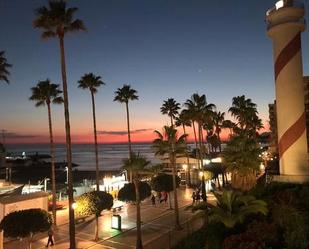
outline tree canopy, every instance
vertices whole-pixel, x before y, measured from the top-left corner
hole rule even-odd
[[[158,174],[157,176],[153,177],[150,184],[153,190],[159,192],[166,191],[164,192],[169,192],[173,191],[173,176],[168,174]],[[177,187],[179,187],[180,181],[180,179],[177,175],[176,178]]]
[[[135,188],[134,183],[127,183],[119,190],[118,197],[119,200],[127,202],[135,202],[136,200]],[[141,181],[138,186],[140,197],[140,201],[141,201],[145,199],[151,195],[151,189],[148,183]]]
[[[50,214],[46,211],[42,209],[29,209],[17,211],[10,213],[4,217],[0,224],[0,229],[4,231],[4,236],[16,238],[17,237],[31,237],[35,234],[39,232],[45,232],[49,230],[52,224],[52,218]]]
[[[9,83],[9,81],[8,77],[10,74],[9,70],[7,69],[13,66],[12,65],[8,63],[6,58],[5,55],[5,51],[0,51],[0,81],[6,81],[4,82]]]
[[[102,211],[106,209],[110,209],[113,205],[113,199],[112,195],[106,192],[102,191],[95,191],[91,192],[85,193],[78,197],[76,200],[77,207],[76,207],[75,211],[78,216],[85,216],[94,215],[97,217],[99,217]]]

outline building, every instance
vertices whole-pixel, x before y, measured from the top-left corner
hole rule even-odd
[[[271,134],[270,145],[270,152],[276,154],[278,153],[278,137],[277,122],[276,101],[275,99],[274,103],[268,105],[269,109],[269,122]],[[305,109],[306,117],[307,137],[307,141],[308,152],[309,154],[309,76],[305,76],[303,77],[304,85],[304,95]]]

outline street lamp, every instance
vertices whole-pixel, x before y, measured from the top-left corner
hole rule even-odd
[[[77,203],[75,202],[73,202],[71,208],[72,206],[72,208],[74,211],[77,207]]]

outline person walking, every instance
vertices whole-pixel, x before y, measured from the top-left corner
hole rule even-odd
[[[196,200],[196,194],[194,190],[192,193],[192,205],[194,205]]]
[[[151,197],[152,204],[154,207],[156,202],[155,199],[156,199],[153,193]]]
[[[46,247],[50,246],[49,245],[50,243],[52,247],[54,244],[53,238],[54,234],[54,232],[52,228],[52,226],[48,231],[48,239]]]

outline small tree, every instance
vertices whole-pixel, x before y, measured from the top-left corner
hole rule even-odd
[[[125,202],[136,202],[136,195],[134,183],[128,183],[124,185],[124,187],[119,190],[118,195],[118,199]],[[142,201],[151,196],[151,189],[148,183],[141,181],[139,183],[138,189],[139,188],[140,201]]]
[[[168,193],[169,197],[170,210],[171,209],[172,209],[170,197],[170,192],[173,191],[173,177],[172,175],[164,174],[160,174],[152,178],[151,182],[151,186],[154,191],[161,192],[163,191]],[[176,178],[176,185],[178,189],[180,182],[180,179],[177,175]]]
[[[82,194],[81,196],[77,198],[76,203],[76,207],[75,211],[78,216],[86,216],[95,215],[96,222],[95,225],[95,241],[99,240],[98,239],[98,218],[101,214],[102,211],[106,209],[110,209],[113,205],[113,199],[112,195],[103,191],[92,191],[94,192],[90,192]]]
[[[29,209],[17,211],[10,213],[4,217],[0,224],[0,229],[4,231],[4,237],[11,237],[15,238],[20,237],[24,238],[27,237],[28,239],[28,248],[31,249],[31,245],[33,238],[34,234],[41,232],[45,232],[49,230],[52,224],[52,218],[50,214],[46,211],[42,209]]]
[[[127,202],[134,202],[136,205],[136,249],[143,249],[142,239],[141,228],[141,221],[140,202],[142,201],[151,195],[151,189],[149,185],[145,182],[144,182],[137,180],[139,178],[134,178],[134,183],[129,183],[124,185],[124,187],[119,190],[118,197],[119,200]],[[136,159],[136,157],[133,153],[133,163]],[[144,161],[144,159],[141,160]]]
[[[256,172],[258,172],[260,163],[259,155],[260,151],[259,146],[254,138],[251,138],[244,134],[233,136],[227,144],[226,148],[223,154],[228,171],[232,172],[232,176],[231,183],[233,188],[242,190],[243,191],[247,191],[253,188],[256,184],[257,179],[256,176]]]

